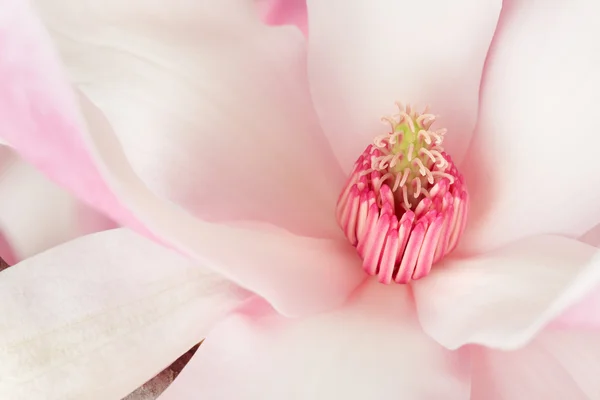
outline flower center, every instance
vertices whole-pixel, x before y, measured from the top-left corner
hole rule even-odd
[[[421,114],[414,112],[408,105],[405,110],[401,105],[398,105],[400,112],[397,118],[386,117],[382,119],[390,124],[390,133],[375,137],[374,144],[376,150],[375,154],[371,159],[371,169],[362,172],[366,174],[376,170],[382,174],[381,183],[393,180],[392,191],[405,210],[413,208],[425,197],[429,197],[428,188],[443,177],[449,178],[450,183],[454,183],[454,177],[443,170],[449,164],[443,154],[442,144],[446,130],[442,129],[436,131],[428,130],[436,119],[434,115],[427,113],[427,109]]]
[[[390,126],[389,132],[374,139],[374,143],[368,146],[355,163],[352,173],[338,200],[337,219],[351,244],[355,246],[363,260],[363,267],[368,274],[377,275],[381,283],[405,283],[424,277],[429,273],[431,266],[454,249],[465,225],[468,208],[468,196],[463,178],[441,146],[446,130],[430,130],[437,117],[426,110],[420,113],[398,104],[399,114],[383,118]]]

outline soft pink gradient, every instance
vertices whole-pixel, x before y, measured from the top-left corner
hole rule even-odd
[[[0,115],[3,138],[25,158],[30,161],[58,183],[74,190],[81,199],[97,207],[121,222],[145,232],[145,228],[130,211],[124,208],[109,188],[97,168],[80,133],[84,126],[74,95],[68,88],[67,80],[58,63],[54,62],[55,54],[52,44],[41,26],[30,15],[31,11],[26,2],[4,1],[3,5],[2,24],[0,28],[0,44],[3,50],[0,65],[0,85],[3,89],[0,98]]]
[[[13,265],[16,261],[16,257],[12,248],[12,247],[4,235],[0,233],[0,257],[9,265]]]
[[[581,393],[597,393],[598,359],[594,352],[580,362],[570,356],[582,352],[578,338],[597,297],[591,296],[600,281],[600,252],[587,240],[575,240],[598,224],[600,192],[594,153],[598,143],[585,118],[569,118],[569,141],[577,144],[577,155],[564,167],[565,129],[556,123],[558,110],[569,115],[591,115],[600,107],[597,57],[593,51],[599,28],[593,17],[594,1],[545,3],[541,0],[503,2],[466,0],[460,2],[360,0],[308,0],[308,41],[292,26],[266,27],[256,19],[255,1],[225,0],[212,4],[179,2],[167,9],[141,0],[105,3],[101,8],[59,0],[37,1],[41,21],[23,1],[0,0],[0,139],[66,189],[120,223],[155,241],[108,231],[71,242],[18,264],[0,277],[9,294],[0,311],[12,329],[0,335],[0,366],[11,379],[0,382],[0,395],[11,399],[85,397],[104,400],[136,388],[193,340],[208,337],[187,370],[165,395],[165,399],[194,399],[205,393],[208,397],[277,400],[295,395],[305,398],[395,398],[400,392],[411,398],[484,398],[495,395],[535,397],[550,378],[561,398],[582,398]],[[453,139],[448,148],[472,188],[474,211],[457,254],[441,261],[427,278],[409,285],[383,286],[364,278],[358,257],[335,227],[335,200],[353,160],[380,130],[378,117],[388,113],[395,100],[429,103],[442,115]],[[207,267],[223,276],[215,287],[191,289],[181,298],[173,287]],[[105,365],[122,361],[123,368],[144,364],[142,372],[113,371]],[[238,285],[255,293],[250,303],[231,295]],[[216,294],[226,307],[214,315],[205,307]],[[512,364],[518,361],[537,374],[512,376]],[[155,320],[146,300],[150,298],[166,304]],[[60,385],[59,368],[76,374]],[[422,20],[402,15],[428,15],[428,29],[422,29]],[[126,292],[112,303],[115,282]],[[161,348],[155,357],[139,350],[153,346]],[[185,343],[164,339],[185,332]],[[590,337],[586,347],[598,348],[598,338]],[[187,328],[198,320],[200,329],[192,335]],[[157,244],[178,249],[188,259]],[[109,354],[98,354],[103,345],[109,346]],[[420,40],[407,40],[418,30]]]
[[[596,330],[600,329],[600,285],[596,285],[594,289],[588,293],[577,303],[568,308],[560,317],[553,321],[552,325],[557,328],[566,329],[574,327],[578,327],[591,330]],[[600,248],[600,223],[583,235],[580,239],[583,242],[595,247]]]
[[[116,224],[99,211],[84,204],[65,190],[59,187],[31,165],[27,163],[7,146],[0,146],[0,230],[4,235],[5,240],[10,243],[11,251],[0,253],[11,265],[55,246],[83,235],[116,227]]]
[[[193,400],[201,393],[208,398],[221,399],[273,400],[278,399],[394,399],[399,397],[409,399],[468,399],[470,383],[470,350],[465,348],[451,353],[422,333],[412,304],[409,287],[405,285],[384,286],[372,281],[359,289],[351,299],[348,306],[327,314],[289,321],[278,315],[266,304],[258,299],[248,307],[230,315],[217,325],[173,385],[162,395],[161,400]]]
[[[255,0],[257,4],[261,17],[265,23],[276,26],[289,24],[297,26],[306,36],[308,32],[308,18],[305,0]]]
[[[83,199],[106,213],[116,221],[160,242],[174,247],[214,267],[234,281],[266,297],[283,312],[296,315],[339,305],[364,278],[358,270],[345,267],[355,262],[353,253],[336,229],[333,215],[326,212],[327,196],[333,205],[336,182],[340,177],[338,166],[326,147],[316,146],[314,112],[307,108],[307,86],[299,93],[297,101],[293,102],[289,95],[281,92],[281,82],[266,82],[284,66],[276,65],[270,75],[265,69],[267,60],[300,61],[303,55],[297,32],[289,31],[282,39],[253,19],[253,9],[242,20],[257,37],[257,50],[261,51],[269,39],[272,46],[295,45],[299,50],[282,59],[282,51],[274,55],[264,53],[265,60],[257,59],[255,84],[260,80],[265,85],[249,89],[285,97],[289,103],[289,115],[298,118],[302,135],[292,143],[296,149],[302,144],[316,150],[310,153],[323,163],[302,157],[298,160],[309,167],[301,170],[300,164],[292,163],[291,168],[300,168],[291,175],[307,183],[295,209],[314,209],[314,202],[323,204],[316,215],[286,212],[296,222],[281,225],[298,229],[298,224],[317,217],[325,228],[309,236],[275,233],[281,230],[263,227],[259,230],[211,224],[192,217],[186,212],[153,194],[133,171],[107,118],[90,100],[80,93],[79,102],[67,83],[48,38],[25,4],[8,2],[6,31],[10,30],[11,34],[2,36],[6,57],[0,61],[1,83],[10,89],[0,93],[0,114],[4,139],[26,159]],[[271,114],[277,117],[266,139],[278,143],[278,137],[287,127],[291,118],[284,119],[282,114]],[[308,181],[303,175],[315,167],[320,179]],[[261,272],[247,264],[251,253],[258,257],[255,261]],[[303,82],[293,76],[283,84],[296,85]],[[86,115],[89,131],[81,118],[80,109]],[[49,65],[41,70],[25,67],[34,65]],[[206,18],[218,10],[208,7]],[[259,194],[270,188],[253,187]],[[238,128],[232,132],[244,136],[246,132]],[[312,291],[312,296],[305,300],[304,293]],[[302,79],[302,69],[298,65],[297,73]],[[299,258],[296,254],[298,248],[304,248]],[[321,267],[324,257],[332,259]],[[20,52],[19,48],[29,48],[30,52]],[[191,130],[185,135],[195,135],[197,131]],[[131,130],[121,130],[123,137]],[[217,176],[217,182],[224,182],[222,177]],[[298,114],[303,107],[307,114]],[[281,201],[284,194],[276,197]]]

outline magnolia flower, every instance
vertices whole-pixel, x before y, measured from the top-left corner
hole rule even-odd
[[[405,398],[485,399],[586,398],[598,396],[599,342],[593,330],[599,327],[595,291],[600,275],[597,256],[600,176],[594,173],[596,140],[588,117],[600,106],[594,1],[509,1],[443,1],[323,0],[308,1],[308,42],[294,26],[268,27],[259,22],[252,1],[170,2],[167,6],[140,0],[91,4],[52,0],[34,2],[42,23],[21,0],[2,0],[0,10],[0,138],[47,176],[133,232],[121,228],[85,236],[29,258],[0,274],[0,396],[12,399],[119,399],[162,369],[185,350],[206,337],[195,357],[160,399]],[[367,266],[336,223],[336,203],[355,161],[375,137],[389,132],[379,119],[389,113],[395,100],[430,106],[448,131],[444,148],[468,184],[469,220],[458,248],[438,260],[422,279],[383,285],[363,271]]]

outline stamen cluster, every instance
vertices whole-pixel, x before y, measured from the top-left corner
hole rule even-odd
[[[416,112],[409,106],[398,104],[399,114],[382,119],[390,124],[390,131],[386,134],[375,138],[373,144],[369,145],[355,163],[353,170],[339,198],[337,208],[337,220],[351,244],[355,246],[363,261],[363,268],[369,275],[377,275],[381,283],[406,283],[426,276],[434,264],[454,249],[464,228],[468,207],[468,196],[463,178],[442,146],[446,129],[434,130],[429,129],[437,118],[426,109],[423,113]]]

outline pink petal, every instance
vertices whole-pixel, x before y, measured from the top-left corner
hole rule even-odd
[[[122,208],[101,177],[90,155],[85,151],[86,145],[82,140],[79,132],[83,124],[75,99],[64,77],[48,37],[26,2],[11,0],[0,0],[3,12],[0,22],[0,49],[3,56],[0,61],[0,135],[16,150],[60,184],[69,188],[73,187],[83,200],[111,213],[118,220],[133,220],[130,210]],[[141,230],[141,223],[136,225]]]
[[[600,248],[600,223],[599,223],[591,229],[584,234],[584,235],[580,237],[580,241],[582,241],[596,247]]]
[[[291,27],[271,29],[261,24],[247,1],[231,0],[220,2],[176,1],[166,9],[162,2],[108,0],[100,7],[88,2],[74,3],[70,0],[38,0],[40,14],[60,52],[70,79],[107,117],[117,136],[133,169],[155,194],[181,205],[193,215],[210,221],[261,220],[281,226],[296,233],[321,237],[331,237],[339,234],[332,212],[343,178],[339,167],[320,128],[309,94],[306,67],[305,41],[301,34]]]
[[[406,287],[381,285],[372,282],[345,307],[335,312],[307,318],[293,320],[282,318],[271,310],[256,304],[246,312],[228,318],[213,330],[180,376],[164,394],[160,400],[230,399],[261,400],[306,399],[468,399],[469,383],[469,351],[449,352],[432,341],[419,328]]]
[[[511,349],[520,346],[528,341],[542,328],[572,305],[578,302],[600,283],[600,254],[596,248],[574,240],[556,236],[538,236],[520,240],[495,251],[464,259],[450,258],[443,262],[425,279],[415,282],[413,286],[419,319],[425,331],[444,346],[454,349],[470,342],[496,348]]]
[[[442,116],[438,126],[449,128],[448,140],[444,143],[455,161],[460,161],[468,145],[476,121],[479,86],[484,61],[496,24],[501,5],[501,0],[482,1],[476,0],[444,1],[438,0],[309,0],[309,65],[310,81],[316,107],[325,130],[343,167],[348,171],[357,157],[375,136],[386,132],[386,126],[380,122],[380,118],[397,112],[394,106],[395,101],[414,103],[420,109],[429,103],[433,112]]]
[[[291,24],[297,26],[306,36],[308,28],[306,0],[255,0],[264,22],[270,25],[282,25]]]
[[[600,329],[600,283],[594,289],[584,296],[582,300],[572,305],[553,321],[552,325],[553,327],[570,329],[571,328]],[[591,245],[600,248],[600,226],[599,224],[581,237],[580,241]]]
[[[217,277],[182,255],[157,245],[130,231],[118,229],[87,236],[65,244],[22,262],[0,273],[0,313],[1,317],[0,344],[0,398],[15,400],[38,399],[53,400],[76,399],[102,400],[122,398],[161,370],[205,336],[214,322],[246,299],[248,294],[226,281]]]
[[[600,49],[598,42],[600,27],[597,21],[597,2],[592,0],[548,2],[541,0],[516,0],[506,2],[487,66],[482,91],[481,112],[476,135],[464,170],[471,189],[472,206],[469,225],[462,242],[466,247],[480,251],[496,247],[522,237],[543,233],[563,234],[578,237],[600,222],[600,176],[597,172],[597,151],[600,141],[591,118],[600,107]]]
[[[10,35],[0,33],[0,45],[8,56],[0,61],[0,84],[9,89],[0,91],[0,131],[13,146],[48,175],[109,215],[116,221],[189,254],[243,286],[265,297],[279,310],[288,314],[302,314],[339,305],[364,277],[355,265],[359,260],[346,241],[313,238],[278,232],[232,227],[204,222],[193,217],[175,205],[154,195],[133,172],[118,140],[104,114],[82,94],[79,99],[89,130],[84,129],[75,99],[62,78],[57,61],[41,28],[22,3],[3,0],[9,12]],[[234,204],[239,204],[244,193],[238,193]],[[43,64],[42,70],[32,67]],[[286,212],[297,212],[287,207]]]
[[[116,227],[114,223],[96,211],[78,201],[63,189],[47,179],[31,165],[26,163],[12,152],[5,150],[2,155],[5,162],[4,167],[0,167],[0,226],[6,238],[14,250],[16,259],[9,263],[13,264],[16,260],[21,260],[57,245],[82,235]]]
[[[575,303],[568,308],[552,322],[551,327],[559,329],[581,329],[600,330],[600,285],[596,285],[593,289],[588,292],[581,300]]]
[[[351,246],[345,240],[323,239],[300,236],[263,224],[246,224],[239,226],[209,223],[196,219],[153,196],[147,191],[128,166],[114,136],[100,114],[89,103],[83,102],[84,110],[93,130],[88,138],[94,143],[98,158],[108,170],[112,185],[128,207],[135,210],[137,218],[146,223],[148,228],[161,239],[217,270],[236,283],[253,291],[266,298],[282,313],[293,315],[315,312],[339,305],[365,277],[358,267],[360,260]]]
[[[4,262],[10,266],[16,263],[17,258],[14,253],[15,253],[10,242],[6,239],[6,235],[2,232],[0,232],[0,256],[4,261]],[[0,267],[0,271],[4,268]],[[6,265],[3,266],[6,268]]]
[[[13,248],[13,246],[10,242],[6,237],[5,227],[0,225],[0,256],[8,265],[12,265],[17,262],[17,257]],[[0,145],[0,185],[3,176],[10,167],[14,160],[13,155],[9,148],[3,145]],[[0,201],[2,200],[2,196],[0,196]]]
[[[597,333],[569,332],[556,332],[548,331],[543,333],[525,348],[516,351],[506,352],[490,350],[480,348],[474,351],[472,370],[473,374],[472,393],[471,400],[529,400],[533,399],[564,400],[582,400],[597,399],[600,392],[600,382],[597,375],[600,370],[600,340]]]

